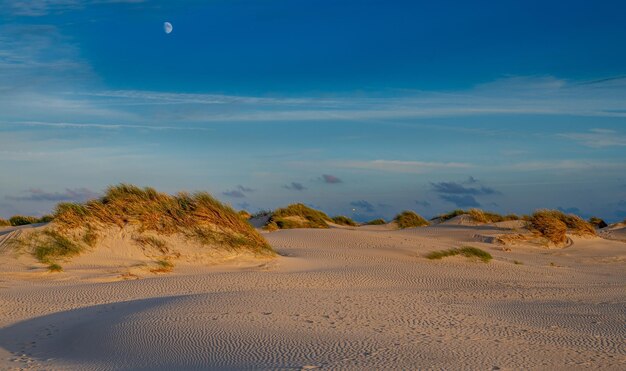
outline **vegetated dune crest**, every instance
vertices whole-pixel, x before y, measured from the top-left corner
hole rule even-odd
[[[40,272],[44,271],[57,272],[65,270],[82,271],[91,269],[93,274],[99,272],[111,277],[134,278],[144,275],[170,272],[179,264],[203,265],[237,261],[249,263],[263,261],[274,257],[275,253],[263,237],[231,208],[222,204],[206,193],[168,195],[151,189],[123,184],[109,188],[103,198],[82,204],[63,203],[58,205],[51,223],[32,228],[16,227],[2,232],[0,253],[9,261],[2,270],[13,269],[25,273],[29,271]]]

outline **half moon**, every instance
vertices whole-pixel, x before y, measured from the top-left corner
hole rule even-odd
[[[172,32],[173,28],[172,24],[168,22],[164,22],[164,25],[163,25],[165,33],[168,34],[170,34]]]

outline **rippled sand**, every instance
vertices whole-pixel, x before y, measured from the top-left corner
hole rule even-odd
[[[626,369],[626,242],[575,238],[573,246],[560,250],[545,250],[529,246],[514,246],[507,252],[498,246],[482,243],[482,236],[500,232],[491,227],[441,226],[394,232],[380,228],[278,231],[265,236],[283,256],[274,260],[215,268],[178,265],[172,274],[127,281],[101,282],[80,278],[81,271],[30,276],[27,271],[12,275],[5,269],[0,278],[0,368],[67,369],[297,369],[318,367],[331,369],[424,368],[451,369]],[[488,264],[457,257],[434,262],[423,257],[429,251],[465,245],[478,246],[495,256]]]

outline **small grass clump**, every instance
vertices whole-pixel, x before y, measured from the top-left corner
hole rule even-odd
[[[566,234],[568,230],[572,233],[579,236],[596,236],[596,231],[592,224],[573,214],[567,215],[560,211],[556,210],[539,210],[532,215],[530,219],[530,229],[535,231],[541,234],[551,242],[558,245],[564,244],[567,240]]]
[[[36,240],[33,244],[34,248],[32,253],[37,260],[42,263],[51,265],[56,263],[57,260],[71,257],[77,255],[83,251],[82,247],[68,238],[53,230],[48,229],[41,232],[41,233],[34,236]]]
[[[19,226],[32,224],[37,223],[39,222],[39,218],[31,216],[15,215],[10,218],[9,221],[12,227],[13,226]]]
[[[135,242],[139,245],[143,247],[149,247],[157,250],[163,253],[167,253],[169,250],[165,241],[154,236],[136,235],[132,237]]]
[[[345,226],[356,226],[358,225],[355,221],[350,218],[346,216],[336,216],[332,218],[332,221],[337,224]]]
[[[485,251],[478,248],[466,246],[467,247],[456,248],[445,250],[435,251],[430,253],[426,255],[426,258],[433,260],[439,260],[448,257],[452,256],[461,255],[468,258],[477,258],[486,263],[492,259],[492,255]]]
[[[0,218],[0,227],[7,226],[11,226],[11,223],[7,220]]]
[[[238,213],[239,216],[245,220],[249,220],[252,216],[248,211],[244,210],[240,210]]]
[[[515,260],[512,262],[516,265],[523,265],[523,262],[516,260]]]
[[[608,225],[604,220],[598,217],[591,217],[588,221],[590,224],[599,229],[607,227]]]
[[[156,263],[156,268],[150,269],[150,272],[155,273],[168,273],[172,271],[174,267],[174,264],[168,260],[158,260],[154,263]]]
[[[464,215],[468,213],[467,212],[461,209],[457,209],[453,211],[445,214],[441,214],[438,216],[430,220],[434,220],[438,219],[440,222],[444,222],[453,218],[460,215]]]
[[[366,225],[383,225],[388,223],[384,220],[385,219],[380,218],[369,221],[369,222],[366,223]]]
[[[278,209],[273,212],[266,226],[267,230],[302,228],[328,228],[328,222],[332,222],[332,219],[322,212],[311,208],[303,204],[300,203],[287,206],[287,207]]]
[[[58,265],[60,264],[53,263],[51,264],[49,264],[47,268],[48,268],[49,272],[53,272],[55,273],[62,272],[63,270],[62,266]]]
[[[567,239],[566,235],[567,231],[567,225],[558,217],[549,211],[538,211],[532,215],[530,222],[530,229],[536,231],[554,244],[559,245],[566,243]]]
[[[397,215],[394,219],[400,229],[427,226],[429,225],[429,222],[421,216],[412,211],[407,210]]]

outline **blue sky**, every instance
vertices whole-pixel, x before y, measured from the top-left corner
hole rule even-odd
[[[168,192],[206,190],[236,207],[252,210],[275,208],[298,200],[334,214],[345,214],[363,220],[412,209],[428,217],[459,207],[477,207],[502,212],[528,213],[537,208],[557,208],[617,220],[626,217],[626,41],[625,3],[617,1],[282,1],[0,0],[0,218],[18,213],[44,214],[60,201],[79,201],[98,195],[107,185],[126,182],[152,186]],[[162,32],[165,20],[174,25],[172,34]]]

